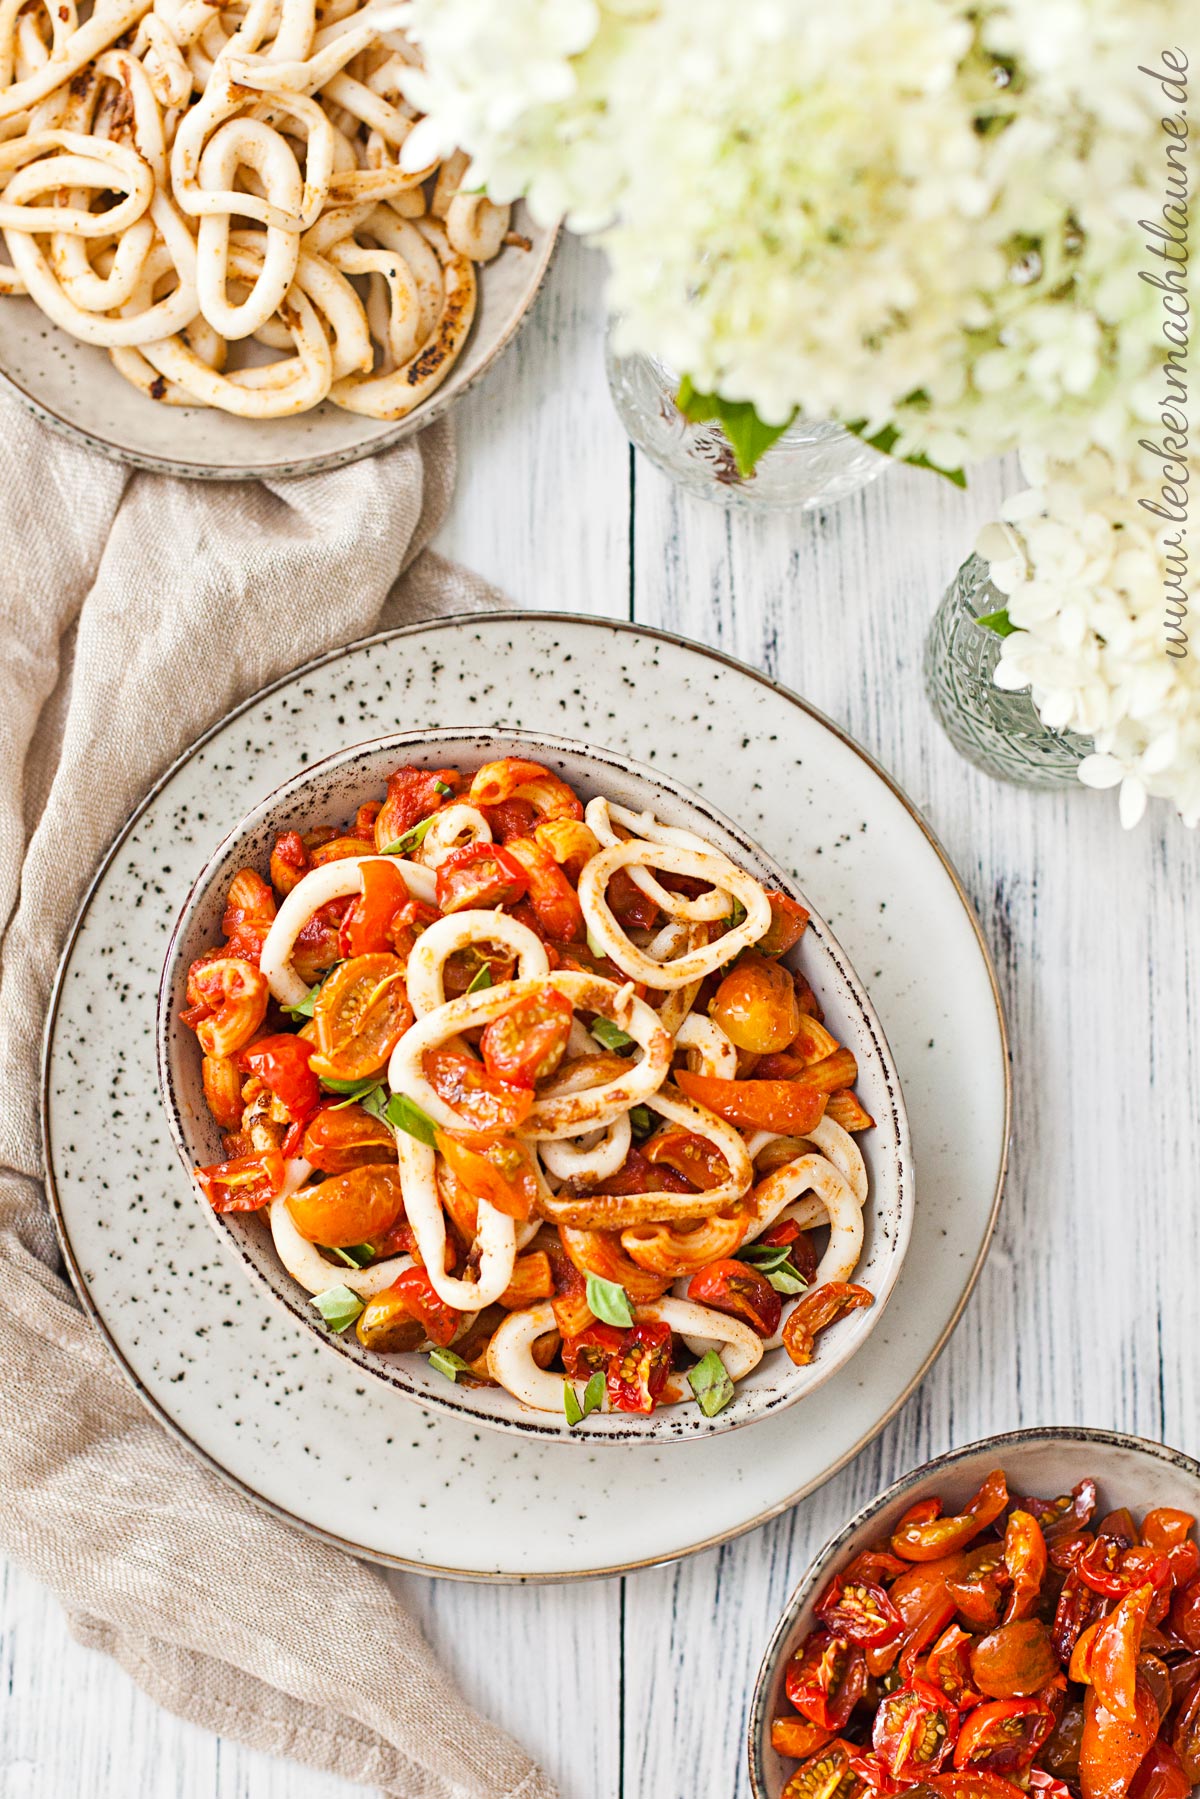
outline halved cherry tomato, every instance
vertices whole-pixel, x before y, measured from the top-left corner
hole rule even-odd
[[[1146,1585],[1124,1595],[1114,1610],[1095,1627],[1087,1662],[1087,1672],[1100,1704],[1123,1723],[1136,1723],[1136,1689],[1139,1655],[1144,1627],[1154,1591],[1153,1587]]]
[[[461,788],[462,778],[455,769],[424,770],[411,765],[396,770],[388,779],[386,798],[374,821],[374,841],[380,852],[401,838],[417,823],[438,809]]]
[[[599,1370],[606,1374],[613,1357],[621,1348],[624,1334],[621,1329],[596,1321],[576,1335],[563,1335],[561,1349],[564,1368],[570,1380],[586,1379]]]
[[[606,901],[615,918],[625,930],[648,929],[656,923],[659,916],[659,909],[656,903],[638,887],[627,868],[617,868],[610,879],[606,894]],[[572,876],[577,880],[579,870],[571,869]],[[543,826],[539,828],[539,842],[541,832],[549,827]]]
[[[1060,1669],[1049,1630],[1039,1621],[1031,1618],[1004,1623],[974,1643],[970,1657],[973,1682],[980,1692],[994,1698],[1030,1697],[1051,1682]]]
[[[456,1177],[477,1200],[486,1200],[505,1215],[521,1221],[529,1218],[539,1191],[530,1152],[513,1138],[496,1138],[475,1148],[449,1134],[437,1131],[437,1146]]]
[[[259,1210],[271,1203],[281,1190],[284,1178],[283,1157],[278,1151],[266,1151],[243,1156],[194,1171],[196,1179],[214,1211],[221,1213]]]
[[[528,890],[528,900],[541,927],[551,940],[559,942],[584,941],[586,930],[578,895],[561,868],[545,846],[532,837],[510,839],[504,849],[521,868]]]
[[[1097,1499],[1096,1482],[1089,1477],[1079,1482],[1070,1494],[1050,1500],[1027,1497],[1018,1502],[1019,1508],[1033,1516],[1041,1528],[1049,1548],[1065,1537],[1077,1533],[1088,1524],[1095,1510]]]
[[[1159,1507],[1147,1512],[1142,1521],[1141,1536],[1143,1544],[1155,1549],[1167,1551],[1188,1540],[1196,1524],[1196,1518],[1191,1514],[1175,1508]]]
[[[959,1727],[958,1712],[942,1691],[920,1680],[914,1682],[885,1697],[876,1711],[872,1729],[872,1741],[883,1767],[892,1779],[907,1783],[915,1782],[928,1773],[936,1773],[945,1763],[954,1747]]]
[[[282,1033],[258,1039],[240,1052],[238,1057],[239,1067],[262,1080],[295,1122],[307,1120],[320,1104],[320,1090],[317,1079],[309,1067],[313,1047],[295,1034]]]
[[[864,1647],[881,1645],[895,1641],[903,1632],[903,1621],[882,1586],[861,1578],[849,1579],[848,1575],[835,1576],[814,1606],[816,1614],[831,1633],[845,1641],[857,1643]]]
[[[899,1661],[899,1672],[902,1679],[908,1682],[918,1670],[918,1662],[930,1646],[954,1620],[955,1606],[947,1593],[932,1599],[919,1615],[904,1639]],[[943,1685],[942,1690],[949,1693]]]
[[[1054,1728],[1054,1714],[1047,1705],[1033,1697],[984,1702],[969,1712],[963,1722],[954,1753],[954,1765],[957,1770],[980,1771],[1002,1774],[1016,1773],[1027,1767]]]
[[[890,1583],[889,1594],[906,1624],[911,1627],[931,1604],[946,1597],[948,1592],[947,1581],[964,1567],[967,1558],[960,1554],[941,1558],[931,1563],[914,1564],[895,1559],[903,1571]],[[911,1508],[900,1521],[901,1525],[913,1515]]]
[[[342,1174],[354,1167],[396,1160],[396,1147],[393,1132],[386,1123],[356,1104],[343,1104],[324,1105],[306,1125],[298,1153],[315,1168],[327,1174]]]
[[[1004,1539],[1004,1564],[1012,1584],[1005,1614],[1006,1622],[1028,1617],[1035,1608],[1047,1570],[1047,1548],[1041,1528],[1032,1515],[1018,1509],[1010,1514]]]
[[[653,1412],[671,1371],[672,1356],[670,1328],[666,1324],[655,1322],[642,1322],[623,1333],[621,1344],[610,1361],[607,1373],[607,1393],[609,1405],[613,1410],[646,1414]]]
[[[1097,1592],[1109,1597],[1119,1597],[1143,1584],[1149,1584],[1157,1589],[1169,1584],[1170,1565],[1164,1552],[1132,1546],[1121,1546],[1115,1539],[1102,1535],[1097,1537],[1076,1563],[1076,1569],[1083,1582]]]
[[[765,956],[782,956],[798,942],[807,925],[809,914],[805,908],[785,894],[776,890],[767,890],[766,896],[771,905],[771,922],[765,934],[757,941],[755,948]]]
[[[563,1059],[574,1015],[572,1003],[563,995],[549,986],[519,1001],[487,1025],[482,1034],[479,1048],[489,1072],[501,1080],[532,1089],[555,1073]]]
[[[401,1274],[388,1291],[399,1298],[412,1317],[421,1323],[429,1340],[440,1346],[446,1346],[453,1340],[463,1315],[439,1298],[424,1268],[414,1267]]]
[[[934,1794],[944,1795],[946,1799],[1014,1799],[1023,1792],[1022,1788],[996,1774],[975,1770],[942,1773],[929,1777],[912,1790],[912,1794],[921,1794],[926,1787]]]
[[[1070,1788],[1063,1782],[1038,1767],[1032,1767],[1028,1772],[1029,1790],[1048,1799],[1073,1799]]]
[[[1200,1577],[1191,1580],[1175,1594],[1170,1611],[1170,1625],[1177,1637],[1191,1650],[1200,1652]]]
[[[497,986],[513,978],[515,970],[515,958],[497,947],[493,948],[485,944],[473,944],[451,954],[443,966],[443,983],[447,999],[458,997],[469,991],[483,970],[487,970],[490,986]]]
[[[799,1366],[809,1365],[814,1358],[816,1334],[851,1311],[873,1305],[874,1297],[869,1290],[860,1285],[832,1281],[806,1291],[797,1302],[784,1326],[783,1345],[792,1361]]]
[[[492,1136],[515,1130],[529,1114],[534,1100],[533,1089],[499,1079],[474,1057],[461,1052],[445,1049],[436,1049],[426,1053],[423,1064],[426,1077],[439,1096],[458,1113],[464,1131],[485,1136]]]
[[[813,1754],[795,1771],[784,1790],[782,1799],[833,1799],[847,1791],[847,1780],[851,1778],[850,1765],[854,1752],[852,1746],[838,1739],[833,1739]],[[857,1789],[851,1785],[850,1792]]]
[[[514,837],[531,836],[536,826],[537,816],[534,806],[529,800],[514,797],[481,808],[493,832],[494,838],[505,845]]]
[[[926,1662],[926,1677],[930,1684],[940,1688],[961,1712],[980,1702],[981,1696],[974,1685],[970,1659],[971,1637],[956,1624],[951,1624],[933,1644]]]
[[[789,1661],[785,1673],[785,1689],[789,1702],[808,1719],[825,1729],[836,1731],[844,1726],[866,1689],[866,1666],[862,1648],[838,1639],[825,1629],[812,1631]]]
[[[1084,1725],[1080,1744],[1079,1779],[1085,1799],[1123,1799],[1140,1764],[1158,1735],[1159,1713],[1149,1686],[1139,1678],[1136,1686],[1133,1721],[1118,1719],[1103,1706],[1094,1686],[1087,1688],[1084,1704]]]
[[[410,898],[392,916],[388,927],[389,945],[405,968],[419,936],[441,916],[434,907]],[[478,962],[470,977],[452,991],[450,976],[452,967],[464,952],[458,952],[447,959],[444,972],[447,997],[454,997],[465,991],[471,978],[478,972]]]
[[[478,908],[487,909],[517,903],[524,895],[528,886],[528,879],[522,866],[513,858],[508,849],[493,843],[477,842],[451,852],[438,866],[436,881],[437,903],[443,914]]]
[[[292,953],[293,967],[300,978],[311,985],[340,958],[340,923],[353,904],[353,898],[344,897],[329,902],[310,917],[297,936]]]
[[[379,1071],[415,1017],[407,998],[402,965],[396,956],[381,952],[356,957],[341,964],[322,986],[313,1007],[317,1052],[310,1065],[319,1077],[355,1082]]]
[[[739,956],[721,980],[709,1009],[710,1015],[737,1047],[752,1053],[766,1055],[782,1051],[794,1038],[801,1018],[790,973],[768,957],[748,951]]]
[[[692,1193],[695,1189],[689,1181],[672,1167],[652,1164],[637,1145],[630,1148],[623,1166],[613,1175],[598,1183],[582,1186],[578,1189],[591,1195],[616,1196],[645,1192],[675,1192]]]
[[[686,1096],[728,1122],[743,1128],[772,1130],[783,1135],[804,1135],[818,1123],[824,1109],[824,1096],[800,1081],[730,1080],[696,1074],[681,1068],[673,1077]]]
[[[339,953],[345,959],[365,954],[392,950],[394,945],[392,927],[397,914],[411,903],[409,890],[399,869],[391,861],[372,859],[361,862],[359,870],[363,890],[340,922]]]
[[[797,1760],[809,1757],[825,1746],[830,1740],[832,1733],[797,1715],[777,1717],[771,1721],[771,1745],[777,1754]]]
[[[729,1167],[711,1140],[676,1127],[669,1127],[657,1133],[642,1145],[642,1152],[651,1164],[669,1166],[685,1177],[695,1189],[706,1191],[729,1181]]]
[[[906,1525],[903,1520],[891,1538],[891,1549],[903,1559],[919,1562],[932,1560],[963,1548],[1003,1512],[1008,1502],[1008,1495],[1003,1473],[998,1470],[990,1474],[963,1513],[952,1517],[939,1517]]]
[[[1173,1720],[1171,1744],[1180,1761],[1186,1775],[1193,1784],[1200,1784],[1200,1677],[1196,1677],[1179,1692]]]
[[[1192,1784],[1174,1750],[1167,1744],[1158,1739],[1150,1748],[1141,1763],[1128,1790],[1129,1799],[1186,1799],[1192,1790]]]
[[[1076,1567],[1072,1567],[1068,1573],[1058,1599],[1052,1629],[1052,1637],[1060,1662],[1068,1663],[1079,1639],[1090,1625],[1096,1620],[1103,1610],[1103,1599],[1081,1579]]]
[[[403,1212],[403,1194],[397,1166],[390,1164],[371,1164],[357,1167],[294,1194],[285,1202],[298,1232],[307,1241],[332,1248],[349,1247],[367,1242],[390,1228]]]
[[[222,932],[228,939],[227,954],[242,957],[258,966],[263,945],[276,916],[276,901],[270,887],[254,869],[244,868],[233,877],[228,891],[226,908],[222,921]]]
[[[692,1276],[687,1287],[688,1299],[742,1319],[763,1338],[771,1337],[778,1327],[782,1311],[782,1299],[761,1272],[745,1263],[726,1258],[707,1265]]]

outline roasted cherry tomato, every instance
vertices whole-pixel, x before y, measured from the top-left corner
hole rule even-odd
[[[890,1643],[902,1635],[904,1627],[902,1619],[883,1587],[861,1577],[851,1578],[847,1570],[847,1575],[834,1578],[815,1605],[815,1613],[834,1636],[867,1647]]]
[[[1032,1515],[1018,1509],[1010,1514],[1005,1534],[1004,1549],[1004,1562],[1011,1584],[1005,1615],[1007,1621],[1028,1617],[1036,1606],[1048,1564],[1047,1548],[1042,1530]]]
[[[394,1224],[403,1211],[403,1195],[398,1169],[389,1163],[361,1166],[293,1194],[286,1203],[298,1233],[309,1242],[332,1248],[345,1248],[368,1242]]]
[[[574,1013],[570,1000],[549,986],[517,1002],[511,1008],[490,1022],[483,1031],[479,1049],[490,1073],[502,1080],[531,1089],[550,1077],[561,1064],[570,1033]]]
[[[1047,1705],[1032,1697],[985,1702],[971,1710],[963,1721],[954,1754],[954,1765],[957,1770],[989,1772],[1004,1775],[1018,1772],[1027,1767],[1054,1728],[1054,1714]]]
[[[379,851],[384,852],[423,819],[436,811],[459,790],[462,784],[461,775],[454,769],[427,770],[405,765],[388,778],[386,798],[374,821],[374,842]]]
[[[1180,1689],[1172,1726],[1171,1743],[1189,1780],[1195,1785],[1200,1783],[1200,1674]]]
[[[576,1335],[563,1335],[561,1349],[564,1368],[570,1380],[585,1380],[598,1371],[607,1374],[612,1358],[621,1348],[624,1334],[621,1329],[598,1322],[594,1322]]]
[[[908,1799],[921,1795],[923,1799],[926,1792],[942,1796],[946,1799],[1017,1799],[1024,1789],[998,1775],[980,1771],[956,1771],[943,1773],[929,1777],[910,1790]]]
[[[423,1064],[426,1077],[439,1096],[456,1111],[466,1132],[491,1136],[513,1131],[524,1121],[533,1105],[533,1089],[499,1079],[475,1058],[464,1053],[446,1049],[436,1049],[426,1053]]]
[[[695,1189],[706,1191],[723,1184],[729,1179],[729,1167],[714,1144],[708,1139],[676,1127],[669,1127],[651,1137],[641,1148],[648,1162],[673,1168],[687,1179]]]
[[[226,908],[222,921],[222,932],[229,939],[227,954],[244,958],[258,966],[263,945],[276,916],[276,902],[270,887],[254,869],[244,868],[233,877],[228,890]]]
[[[797,1769],[785,1788],[781,1799],[833,1799],[847,1791],[847,1781],[852,1779],[850,1766],[854,1751],[850,1745],[837,1738],[823,1746]]]
[[[1192,1790],[1192,1784],[1185,1772],[1179,1758],[1171,1747],[1160,1740],[1153,1744],[1142,1761],[1128,1790],[1129,1799],[1186,1799]]]
[[[1154,1589],[1147,1584],[1124,1595],[1112,1612],[1095,1626],[1087,1661],[1087,1673],[1101,1705],[1123,1723],[1136,1723],[1136,1689],[1142,1637]]]
[[[802,1231],[794,1219],[784,1218],[766,1230],[758,1240],[764,1245],[775,1246],[790,1245],[789,1262],[796,1273],[807,1284],[811,1284],[816,1272],[818,1260],[809,1232]]]
[[[301,929],[293,946],[292,963],[297,975],[310,985],[340,959],[340,933],[341,921],[354,903],[352,897],[343,897],[327,903],[313,914]]]
[[[610,1361],[607,1373],[607,1393],[609,1405],[613,1410],[646,1414],[653,1412],[671,1371],[671,1332],[667,1324],[642,1321],[623,1333],[621,1343]]]
[[[757,942],[755,947],[761,954],[774,957],[783,955],[797,943],[808,925],[809,913],[802,905],[777,890],[766,890],[771,909],[771,922],[766,933]]]
[[[528,799],[511,798],[482,808],[496,840],[506,845],[514,837],[531,836],[536,827],[537,817],[534,806]]]
[[[1159,1588],[1168,1585],[1170,1565],[1165,1552],[1122,1545],[1115,1539],[1100,1534],[1080,1557],[1075,1566],[1081,1580],[1094,1591],[1109,1597],[1119,1597],[1144,1583]]]
[[[422,1325],[429,1340],[440,1346],[446,1346],[453,1340],[463,1315],[439,1298],[424,1268],[414,1266],[401,1274],[388,1292],[398,1297],[413,1317]]]
[[[312,1046],[294,1034],[284,1033],[258,1039],[239,1053],[238,1062],[243,1071],[260,1079],[285,1109],[293,1121],[304,1121],[314,1113],[320,1102],[320,1090],[317,1079],[310,1069]]]
[[[298,1153],[314,1167],[328,1174],[342,1174],[355,1167],[392,1161],[396,1159],[395,1135],[386,1123],[356,1104],[343,1104],[324,1105],[306,1125]]]
[[[1118,1719],[1103,1706],[1094,1687],[1089,1687],[1084,1700],[1084,1722],[1079,1754],[1079,1780],[1085,1799],[1123,1799],[1140,1764],[1155,1740],[1159,1725],[1158,1709],[1148,1685],[1138,1679],[1135,1696],[1135,1715],[1133,1721]]]
[[[398,914],[412,902],[408,888],[399,869],[389,860],[370,859],[362,861],[359,870],[363,890],[340,922],[339,955],[344,959],[370,953],[391,951],[394,947],[393,924]]]
[[[528,886],[528,879],[522,867],[504,847],[491,843],[477,842],[450,853],[438,866],[436,880],[437,905],[444,914],[470,909],[487,909],[514,904],[524,896]]]
[[[505,846],[506,851],[520,867],[527,885],[529,904],[545,936],[555,942],[584,941],[586,931],[578,894],[546,846],[533,838],[512,838]]]
[[[865,1692],[867,1675],[863,1651],[856,1645],[839,1640],[823,1629],[812,1631],[789,1661],[785,1674],[785,1689],[789,1702],[810,1721],[830,1731],[841,1730]]]
[[[824,1109],[824,1096],[800,1081],[748,1080],[729,1080],[696,1074],[681,1068],[673,1077],[686,1096],[730,1123],[751,1130],[764,1129],[787,1135],[804,1135],[818,1123]]]
[[[1049,1500],[1027,1497],[1018,1502],[1019,1508],[1033,1516],[1041,1528],[1048,1547],[1052,1546],[1067,1536],[1076,1534],[1088,1524],[1095,1510],[1097,1499],[1097,1490],[1094,1480],[1086,1478],[1079,1482],[1070,1494]]]
[[[403,1297],[391,1288],[369,1297],[355,1324],[355,1334],[364,1347],[383,1353],[412,1352],[419,1349],[426,1336],[424,1326],[415,1319]]]
[[[195,1170],[195,1178],[215,1212],[259,1211],[277,1197],[283,1185],[284,1168],[282,1155],[274,1150],[234,1158],[219,1164]]]
[[[972,1679],[980,1692],[993,1698],[1029,1697],[1050,1683],[1060,1670],[1049,1629],[1037,1619],[1023,1619],[1001,1624],[998,1628],[974,1642],[971,1652]]]
[[[1200,1652],[1200,1577],[1192,1579],[1175,1594],[1170,1609],[1170,1625],[1176,1636],[1191,1650]]]
[[[622,1167],[613,1175],[598,1183],[588,1184],[583,1190],[592,1195],[615,1196],[646,1192],[674,1192],[691,1193],[695,1190],[688,1179],[669,1166],[652,1164],[641,1149],[635,1145],[630,1150]]]
[[[724,976],[709,1007],[710,1015],[737,1047],[757,1055],[781,1052],[796,1035],[801,1017],[790,973],[770,958],[747,950],[740,955]]]
[[[317,1053],[310,1064],[317,1076],[344,1081],[358,1081],[381,1070],[400,1038],[413,1022],[414,1015],[407,998],[402,965],[396,956],[383,952],[359,956],[341,964],[323,984],[313,1006]]]
[[[1061,1662],[1068,1663],[1076,1644],[1085,1631],[1103,1613],[1102,1597],[1082,1580],[1076,1568],[1072,1567],[1068,1573],[1057,1601],[1052,1631],[1055,1648]]]
[[[763,1338],[771,1337],[778,1327],[782,1311],[782,1299],[760,1271],[732,1258],[711,1263],[692,1276],[686,1292],[691,1300],[742,1319]]]
[[[437,1131],[437,1146],[456,1177],[477,1200],[485,1200],[507,1216],[522,1221],[529,1219],[538,1191],[537,1182],[530,1153],[524,1145],[511,1138],[500,1138],[472,1147],[452,1135]]]
[[[771,1744],[776,1753],[785,1757],[798,1760],[808,1758],[826,1745],[830,1740],[832,1733],[798,1715],[779,1716],[771,1721]]]
[[[890,1778],[908,1784],[940,1770],[954,1748],[959,1723],[957,1711],[942,1691],[920,1680],[914,1682],[885,1697],[876,1710],[872,1730],[872,1742],[880,1761]]]
[[[851,1311],[872,1305],[875,1297],[864,1286],[833,1281],[806,1291],[797,1302],[784,1325],[783,1346],[795,1364],[802,1366],[810,1364],[815,1354],[816,1334]]]
[[[1009,1501],[1003,1473],[997,1470],[991,1473],[963,1513],[952,1517],[938,1517],[905,1526],[903,1519],[891,1538],[892,1551],[905,1560],[920,1562],[932,1560],[964,1548],[985,1528],[998,1518]]]
[[[926,1677],[930,1683],[943,1691],[960,1712],[980,1702],[981,1696],[974,1684],[970,1656],[972,1638],[956,1624],[951,1624],[937,1639],[930,1650],[926,1666]]]
[[[903,1641],[899,1662],[899,1673],[902,1680],[909,1681],[918,1671],[918,1664],[933,1643],[953,1621],[955,1613],[954,1603],[946,1593],[932,1598],[909,1629]],[[949,1690],[942,1686],[944,1692]]]

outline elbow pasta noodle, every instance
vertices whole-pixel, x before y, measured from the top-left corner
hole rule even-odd
[[[363,805],[349,824],[323,820],[277,837],[267,871],[240,869],[229,886],[221,942],[192,963],[184,1015],[204,1050],[204,1095],[224,1135],[226,1160],[195,1172],[200,1190],[217,1211],[263,1212],[281,1262],[335,1330],[350,1328],[376,1354],[427,1352],[449,1378],[500,1384],[522,1404],[578,1422],[591,1410],[649,1415],[661,1404],[697,1402],[712,1416],[764,1356],[782,1347],[800,1364],[811,1359],[815,1334],[872,1297],[851,1281],[862,1250],[869,1180],[851,1128],[873,1123],[851,1091],[857,1065],[822,1022],[811,988],[780,959],[802,939],[808,915],[696,836],[595,797],[585,808],[569,786],[542,766],[510,757],[477,770],[397,768],[381,802]],[[216,55],[215,8],[189,0],[169,15]],[[353,39],[350,13],[315,34],[322,72]],[[343,101],[388,124],[360,95],[346,88]],[[202,154],[194,202],[205,205]]]
[[[28,295],[61,331],[107,351],[117,370],[151,399],[166,404],[214,407],[251,420],[290,416],[328,401],[380,420],[404,418],[439,385],[464,349],[477,306],[478,268],[522,240],[510,230],[510,209],[459,189],[468,163],[461,154],[422,169],[405,165],[404,146],[419,116],[405,95],[415,53],[400,29],[405,7],[372,0],[98,0],[81,22],[73,0],[11,0],[0,8],[0,230],[9,261],[0,260],[0,296]]]

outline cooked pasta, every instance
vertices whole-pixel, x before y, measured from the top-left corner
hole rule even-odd
[[[873,1123],[854,1095],[855,1059],[825,1028],[809,983],[782,960],[803,937],[808,913],[786,894],[770,891],[703,839],[596,797],[585,807],[570,787],[542,765],[508,757],[477,770],[401,768],[349,824],[279,836],[266,873],[245,867],[231,881],[221,943],[191,965],[184,1018],[200,1039],[206,1100],[224,1134],[225,1160],[195,1171],[200,1189],[217,1212],[263,1212],[280,1260],[334,1331],[353,1327],[364,1348],[383,1354],[424,1352],[448,1379],[498,1384],[531,1409],[564,1413],[572,1426],[597,1409],[649,1416],[659,1405],[694,1401],[713,1416],[764,1356],[782,1346],[798,1364],[813,1359],[816,1333],[872,1298],[851,1280],[861,1253],[869,1182],[852,1133]]]

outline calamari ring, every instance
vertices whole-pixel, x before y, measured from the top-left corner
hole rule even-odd
[[[406,970],[406,991],[418,1020],[445,1006],[444,967],[450,956],[460,950],[480,944],[501,945],[517,956],[520,977],[528,980],[549,974],[549,961],[544,944],[530,928],[502,911],[469,910],[442,916],[421,933],[409,955]],[[501,987],[485,991],[500,992]]]
[[[629,1111],[621,1111],[616,1116],[573,1138],[552,1139],[538,1143],[538,1153],[543,1164],[556,1179],[597,1183],[615,1174],[624,1165],[632,1140]],[[586,1053],[564,1066],[543,1090],[544,1096],[594,1089],[616,1072],[623,1060],[610,1052],[596,1055]]]
[[[446,806],[433,815],[433,822],[413,856],[425,866],[435,869],[455,850],[476,843],[489,843],[493,841],[493,833],[487,820],[478,809],[463,802],[456,802]],[[339,266],[347,266],[339,260]]]
[[[725,1032],[715,1020],[690,1012],[675,1033],[675,1042],[678,1047],[686,1049],[688,1066],[692,1071],[706,1077],[733,1080],[737,1073],[737,1050]]]
[[[300,1235],[287,1205],[287,1198],[299,1189],[312,1171],[307,1162],[288,1162],[285,1168],[286,1177],[283,1191],[269,1206],[269,1219],[275,1248],[286,1271],[310,1293],[317,1294],[333,1286],[342,1285],[364,1298],[383,1291],[414,1263],[410,1256],[391,1257],[368,1268],[357,1269],[328,1261],[319,1248]]]
[[[0,93],[0,123],[26,111],[68,83],[97,56],[115,43],[150,10],[151,0],[114,0],[113,4],[97,7],[87,22],[73,31],[63,44],[61,54],[56,51],[40,69]]]
[[[750,1223],[746,1240],[754,1240],[800,1196],[812,1194],[817,1204],[808,1229],[828,1221],[831,1236],[812,1281],[817,1285],[849,1279],[861,1256],[864,1233],[862,1209],[846,1179],[825,1155],[805,1155],[773,1172],[755,1187],[749,1201]]]
[[[407,1219],[414,1230],[426,1274],[441,1301],[462,1311],[479,1311],[498,1300],[511,1282],[516,1256],[516,1222],[482,1198],[478,1203],[478,1228],[474,1247],[480,1253],[476,1280],[469,1281],[445,1273],[446,1222],[437,1187],[435,1150],[399,1129],[396,1134],[400,1176]]]
[[[726,964],[766,933],[771,921],[770,903],[760,883],[718,855],[630,839],[607,847],[587,862],[578,879],[578,896],[591,940],[629,977],[655,989],[673,989],[702,978]],[[742,904],[747,917],[713,943],[704,945],[662,964],[633,944],[615,918],[605,898],[609,881],[617,869],[647,866],[710,881]]]
[[[719,854],[709,842],[685,828],[662,825],[650,811],[637,813],[597,795],[585,808],[585,818],[603,848],[624,841],[613,827],[613,819],[623,826],[630,839],[672,845],[711,855]],[[728,915],[728,897],[717,888],[692,900],[666,889],[645,868],[631,868],[629,872],[634,884],[672,919],[685,919],[693,922],[714,921]]]
[[[275,999],[283,1006],[297,1006],[309,991],[307,986],[294,971],[291,958],[296,939],[309,919],[331,900],[362,893],[361,863],[372,861],[387,861],[399,871],[413,897],[424,903],[434,903],[434,880],[429,871],[403,859],[366,853],[322,864],[305,875],[283,900],[263,944],[259,965]]]

